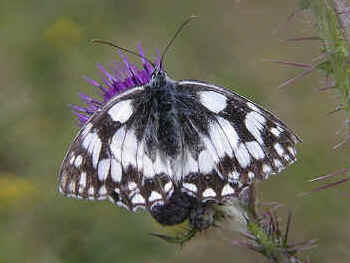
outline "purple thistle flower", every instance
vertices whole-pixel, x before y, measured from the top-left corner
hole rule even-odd
[[[84,77],[91,85],[99,89],[102,98],[98,99],[93,98],[83,93],[79,93],[79,96],[86,105],[84,106],[71,105],[71,107],[78,120],[79,126],[83,126],[91,116],[93,114],[99,109],[103,107],[110,99],[124,91],[138,86],[144,85],[150,81],[154,68],[144,57],[144,53],[140,44],[139,47],[139,53],[142,58],[142,69],[129,62],[126,56],[120,52],[119,53],[124,63],[119,62],[115,63],[112,68],[112,73],[106,70],[102,65],[98,64],[97,66],[101,74],[101,83],[94,80],[88,77]],[[160,63],[159,54],[155,60],[155,66]]]

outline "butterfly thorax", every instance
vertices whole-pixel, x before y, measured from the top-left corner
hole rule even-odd
[[[164,71],[160,71],[151,81],[150,84],[145,87],[145,99],[143,99],[137,107],[138,109],[147,111],[147,113],[142,116],[144,126],[135,125],[138,127],[142,127],[143,131],[141,131],[144,136],[148,150],[147,155],[148,153],[153,160],[158,152],[163,158],[170,158],[170,160],[175,160],[182,151],[182,125],[180,120],[181,110],[178,104],[178,97],[182,95],[178,92],[176,82],[169,78]]]

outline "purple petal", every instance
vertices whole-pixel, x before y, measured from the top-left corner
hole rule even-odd
[[[101,83],[98,82],[88,77],[84,76],[84,79],[90,84],[100,90],[100,99],[95,99],[83,93],[79,93],[80,97],[85,104],[85,106],[80,106],[72,105],[70,106],[77,118],[81,127],[90,117],[93,114],[99,109],[103,107],[108,101],[125,90],[138,86],[143,85],[149,82],[154,68],[145,58],[144,52],[141,45],[137,45],[141,59],[142,66],[138,67],[128,61],[127,57],[123,53],[119,52],[123,62],[113,63],[111,71],[109,71],[99,63],[97,66],[101,74]],[[159,65],[160,61],[160,55],[157,49],[157,55],[154,60],[156,65]]]

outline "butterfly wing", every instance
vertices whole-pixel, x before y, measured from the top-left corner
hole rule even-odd
[[[118,95],[90,118],[78,134],[70,148],[62,164],[59,174],[59,191],[67,196],[83,199],[98,200],[108,199],[117,205],[134,211],[140,208],[152,209],[156,204],[158,208],[167,203],[174,191],[186,193],[201,201],[214,200],[219,202],[231,197],[237,197],[242,190],[251,183],[254,178],[265,179],[271,174],[279,172],[296,159],[295,144],[299,139],[287,126],[271,113],[243,97],[226,89],[209,84],[195,81],[170,82],[175,86],[146,93],[144,87],[134,88]]]
[[[188,117],[187,121],[191,127],[192,137],[200,138],[201,148],[197,159],[188,161],[186,167],[193,167],[193,171],[185,172],[183,178],[183,190],[202,200],[214,199],[219,201],[231,196],[237,196],[243,188],[251,183],[254,178],[267,179],[270,175],[281,171],[296,160],[295,144],[300,140],[285,124],[270,112],[241,96],[229,90],[203,82],[186,80],[178,82],[179,89],[183,89],[192,94],[198,103],[198,113],[203,116],[201,121],[193,115]],[[204,129],[199,129],[203,122],[207,124]]]
[[[139,119],[139,115],[147,116],[147,109],[135,107],[134,103],[136,99],[144,97],[144,87],[138,87],[124,92],[114,98],[92,116],[81,129],[69,149],[59,171],[59,191],[66,196],[80,199],[97,200],[108,199],[115,204],[133,211],[163,202],[163,200],[172,189],[172,184],[169,179],[161,174],[153,177],[155,166],[145,154],[145,141],[147,136],[142,126],[137,132],[134,128]],[[143,111],[137,113],[136,109]]]

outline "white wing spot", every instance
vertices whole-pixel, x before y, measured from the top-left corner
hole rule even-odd
[[[95,188],[92,186],[90,186],[88,190],[88,195],[90,196],[94,196],[95,192]]]
[[[205,198],[211,197],[215,197],[216,195],[215,191],[211,188],[207,188],[204,192],[203,190],[202,196]]]
[[[88,133],[84,139],[82,145],[87,150],[89,154],[92,154],[92,159],[93,167],[96,168],[97,166],[102,145],[102,143],[100,139],[97,134],[98,133],[92,132],[94,133]]]
[[[252,111],[247,114],[245,118],[245,123],[246,127],[248,130],[260,144],[263,144],[262,133],[261,133],[264,128],[263,124],[264,125],[266,121],[266,120],[262,115],[254,111]]]
[[[137,188],[137,184],[134,182],[129,182],[128,185],[129,190],[132,191],[136,190]]]
[[[223,187],[221,195],[223,196],[230,195],[234,194],[235,192],[233,188],[228,184],[227,184]]]
[[[101,196],[105,196],[107,194],[107,190],[105,185],[104,185],[100,187],[99,191],[99,195]]]
[[[80,177],[79,184],[79,192],[80,194],[83,193],[84,190],[86,186],[86,181],[87,177],[86,176],[86,172],[82,172]]]
[[[75,155],[72,153],[71,156],[70,163],[72,166],[75,160]]]
[[[240,174],[236,171],[232,171],[232,172],[228,174],[228,177],[229,181],[234,182],[238,182],[240,177]]]
[[[73,180],[71,180],[70,184],[68,186],[68,191],[71,193],[75,192],[75,190],[76,182]]]
[[[239,163],[242,167],[242,168],[246,168],[250,163],[250,156],[246,147],[243,143],[239,143],[240,140],[238,135],[236,131],[232,125],[226,120],[218,116],[217,120],[218,120],[220,125],[224,132],[224,136],[228,138],[229,143],[234,152],[236,158]],[[230,151],[226,148],[226,152]],[[259,153],[259,157],[260,155],[260,151],[255,154]]]
[[[151,160],[147,155],[148,154],[143,154],[143,174],[145,178],[153,178],[154,176],[153,164]]]
[[[159,174],[163,173],[168,174],[171,176],[170,171],[171,173],[171,170],[167,162],[168,160],[164,158],[163,159],[159,150],[156,154],[156,158],[153,164],[153,170],[155,174]]]
[[[265,156],[264,152],[261,147],[257,141],[246,142],[246,146],[249,152],[256,160],[263,159]]]
[[[158,200],[161,200],[162,198],[162,196],[160,195],[161,194],[155,191],[152,191],[150,197],[149,195],[148,201],[151,202]]]
[[[129,129],[125,137],[124,142],[122,148],[122,163],[123,167],[128,167],[129,165],[133,165],[136,164],[137,146],[137,140],[134,129]]]
[[[104,159],[100,161],[98,165],[98,178],[100,182],[104,182],[106,180],[109,173],[110,167],[111,162],[110,159]]]
[[[278,170],[279,172],[283,167],[283,165],[279,159],[274,159],[274,164],[275,166]]]
[[[138,144],[136,156],[136,161],[137,167],[136,167],[138,171],[142,171],[142,173],[144,168],[143,161],[143,155],[144,155],[146,150],[145,147],[145,142],[142,138],[142,140],[138,142]]]
[[[111,177],[114,182],[119,183],[121,183],[120,182],[122,178],[122,169],[121,164],[117,161],[113,159],[111,161]]]
[[[88,133],[83,140],[82,145],[85,149],[89,151],[89,153],[91,153],[93,149],[95,142],[98,137],[96,133],[94,132],[90,133]]]
[[[110,144],[110,148],[113,155],[119,162],[121,162],[122,148],[122,147],[124,140],[126,131],[125,127],[122,127],[116,131],[111,140]]]
[[[215,113],[219,113],[221,111],[226,108],[227,104],[227,97],[219,93],[212,91],[203,91],[199,93],[201,105],[202,103],[206,108]]]
[[[261,111],[257,106],[250,102],[247,102],[247,106],[252,110],[260,113]]]
[[[270,174],[272,172],[272,168],[268,165],[267,164],[263,164],[262,169],[265,174]]]
[[[200,172],[204,174],[208,174],[208,173],[212,172],[213,168],[217,167],[213,159],[210,154],[207,150],[203,150],[199,155],[198,160]]]
[[[77,168],[79,168],[82,163],[83,157],[80,155],[78,155],[75,160],[74,162],[74,166]]]
[[[219,162],[219,159],[217,151],[215,147],[214,148],[215,143],[210,140],[213,139],[208,137],[204,134],[199,134],[199,136],[201,139],[203,143],[206,147],[207,152],[208,151],[215,162]],[[198,167],[195,160],[191,157],[189,157],[189,160],[195,164],[190,166],[193,170],[193,172],[197,172],[198,171]]]
[[[248,173],[248,177],[250,180],[254,179],[255,175],[253,172],[249,171]]]
[[[218,123],[220,124],[221,128],[226,136],[227,140],[228,140],[230,145],[233,150],[237,149],[238,145],[240,140],[238,134],[234,128],[228,121],[221,117],[217,117]]]
[[[116,104],[111,107],[108,111],[108,113],[113,120],[116,121],[123,123],[127,121],[129,119],[133,112],[133,109],[131,104],[132,100],[125,100],[123,101],[117,102]]]
[[[132,199],[133,200],[131,200],[133,204],[145,204],[145,200],[143,196],[142,195],[138,193],[139,194],[135,194]]]
[[[171,181],[170,181],[164,185],[164,190],[167,194],[173,187],[173,185]]]
[[[185,188],[185,189],[190,191],[194,193],[197,193],[198,190],[196,185],[191,183],[185,183],[183,184],[183,188]]]
[[[295,158],[296,154],[295,148],[294,148],[290,146],[287,148],[288,150],[292,155],[293,156],[294,156]]]
[[[246,168],[250,163],[250,156],[246,147],[242,142],[237,149],[233,149],[235,150],[235,156],[237,160],[241,166],[242,168]]]
[[[278,155],[282,157],[284,153],[284,150],[281,144],[277,143],[274,144],[274,149],[275,149]]]
[[[196,161],[192,156],[191,153],[186,151],[186,158],[187,156],[185,163],[184,161],[183,172],[183,176],[189,175],[189,174],[193,173],[198,172],[198,165]],[[207,146],[208,148],[208,145]]]
[[[61,177],[60,186],[61,189],[58,189],[62,191],[63,194],[63,188],[66,188],[67,184],[67,182],[68,176],[65,174]]]
[[[217,154],[222,159],[225,155],[229,155],[231,158],[233,154],[231,146],[225,134],[219,124],[215,123],[209,125],[209,137],[213,145],[216,150]],[[228,136],[230,136],[231,135],[226,135]]]
[[[63,188],[65,188],[67,183],[68,177],[65,173],[64,173],[62,177],[61,178],[60,184],[61,184],[62,190],[63,192]]]
[[[291,159],[289,155],[288,154],[284,154],[283,156],[286,161],[289,162],[291,161]]]
[[[274,136],[279,137],[281,133],[278,129],[273,127],[273,128],[270,129],[270,131]]]
[[[98,138],[97,138],[95,146],[93,149],[92,158],[93,167],[96,168],[98,163],[100,152],[101,152],[102,144],[101,140]]]

